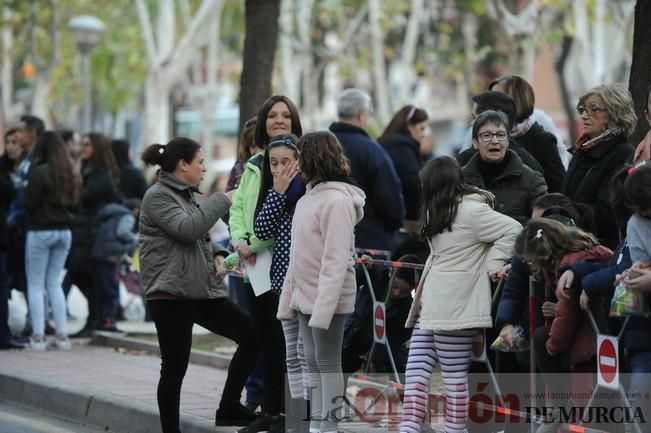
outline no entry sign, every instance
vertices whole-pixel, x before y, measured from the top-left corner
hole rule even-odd
[[[386,324],[385,303],[381,302],[374,302],[373,315],[373,319],[374,339],[376,343],[384,344],[386,341]]]
[[[603,335],[598,335],[598,381],[599,385],[609,389],[618,390],[619,388],[619,373],[618,369],[619,365],[618,352],[618,339],[615,337]]]

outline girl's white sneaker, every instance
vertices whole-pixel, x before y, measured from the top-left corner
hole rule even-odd
[[[55,347],[60,350],[70,350],[71,348],[71,344],[70,340],[66,337],[62,338],[63,339],[55,338],[55,339],[53,343],[54,347]]]

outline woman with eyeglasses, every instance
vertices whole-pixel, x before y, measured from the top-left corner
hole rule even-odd
[[[528,167],[516,153],[508,149],[509,139],[508,127],[509,123],[507,116],[503,112],[489,110],[483,112],[475,119],[472,130],[472,144],[478,151],[462,169],[467,183],[492,192],[495,197],[495,210],[513,218],[522,223],[526,223],[532,213],[533,205],[537,198],[547,193],[547,186],[542,175]]]
[[[258,204],[264,200],[273,181],[270,173],[264,174],[262,169],[267,145],[276,137],[292,133],[299,138],[303,133],[297,108],[290,99],[282,95],[274,95],[266,100],[258,112],[254,137],[255,144],[265,150],[250,158],[247,163],[239,185],[233,195],[233,201],[230,211],[229,226],[231,234],[231,240],[242,262],[246,261],[250,266],[255,266],[258,254],[266,254],[272,249],[273,240],[262,241],[255,235],[254,222],[260,208]],[[271,282],[265,287],[254,287],[245,279],[245,290],[255,331],[261,350],[261,356],[264,361],[263,379],[264,383],[262,410],[259,416],[248,426],[239,432],[244,433],[255,433],[261,431],[268,431],[272,433],[285,432],[285,419],[283,414],[284,394],[285,349],[282,326],[276,315],[278,309],[279,295],[271,289]],[[266,274],[270,274],[270,268],[266,268]]]
[[[553,193],[560,191],[566,167],[570,156],[562,140],[554,135],[555,127],[550,118],[543,111],[534,108],[535,94],[531,85],[523,78],[517,75],[507,75],[492,81],[489,85],[489,90],[502,92],[512,97],[516,106],[516,115],[515,124],[510,132],[511,136],[540,163],[549,191]]]
[[[622,85],[615,84],[597,86],[580,97],[577,109],[584,130],[572,150],[573,156],[562,186],[562,192],[576,202],[591,206],[595,215],[596,229],[595,233],[601,244],[613,249],[625,235],[625,224],[619,224],[609,203],[608,184],[613,174],[633,157],[634,148],[628,141],[628,137],[633,133],[637,120],[630,92]]]

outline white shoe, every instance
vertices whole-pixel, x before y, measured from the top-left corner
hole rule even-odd
[[[37,351],[45,351],[47,347],[47,342],[45,339],[35,340],[32,338],[30,338],[30,344],[29,346],[30,350]]]
[[[70,340],[66,337],[65,337],[61,339],[55,338],[53,342],[53,346],[58,349],[66,351],[71,349],[71,344]]]

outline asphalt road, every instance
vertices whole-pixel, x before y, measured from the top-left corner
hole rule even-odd
[[[104,431],[93,427],[85,426],[70,422],[35,411],[3,402],[0,402],[0,433],[96,433]]]

